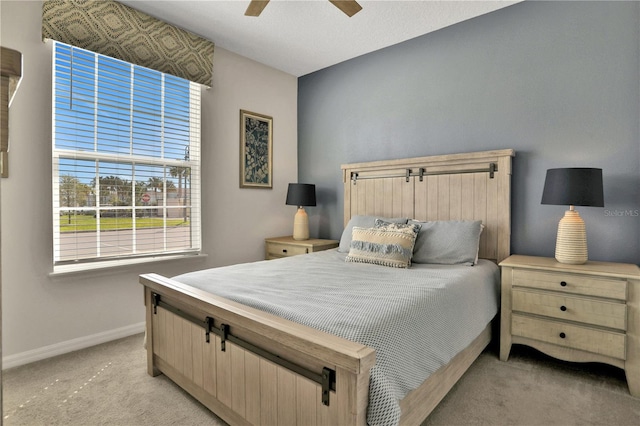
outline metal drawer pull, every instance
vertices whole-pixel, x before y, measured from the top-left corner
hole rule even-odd
[[[568,284],[564,281],[560,282],[560,284],[562,287],[566,287],[567,285]]]
[[[564,312],[565,311],[567,310],[566,305],[565,307],[564,305],[560,307],[560,310]]]
[[[563,332],[562,331],[559,335],[560,338],[564,339],[566,336],[567,335]]]

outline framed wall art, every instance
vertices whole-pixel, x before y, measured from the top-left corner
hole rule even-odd
[[[272,117],[244,110],[240,110],[240,188],[272,188],[272,151],[273,129],[273,121]]]

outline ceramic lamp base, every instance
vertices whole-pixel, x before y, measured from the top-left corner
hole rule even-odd
[[[566,264],[584,264],[588,258],[587,251],[586,228],[584,222],[576,210],[568,210],[560,221],[558,226],[555,257],[558,262]]]
[[[309,227],[308,216],[306,212],[303,207],[299,207],[296,214],[294,218],[293,239],[296,240],[305,240],[309,239]]]

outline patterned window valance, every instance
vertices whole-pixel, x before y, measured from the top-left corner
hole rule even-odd
[[[212,42],[189,32],[166,23],[113,0],[48,0],[43,3],[42,39],[52,39],[129,62],[196,82],[211,87],[214,46]]]

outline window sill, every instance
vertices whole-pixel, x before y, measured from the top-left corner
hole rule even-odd
[[[198,254],[179,254],[175,255],[140,258],[115,260],[89,263],[84,263],[54,266],[53,272],[49,273],[49,277],[54,277],[75,274],[88,273],[96,271],[114,270],[129,267],[135,265],[169,261],[174,260],[202,259],[207,257],[207,254],[200,253]]]

